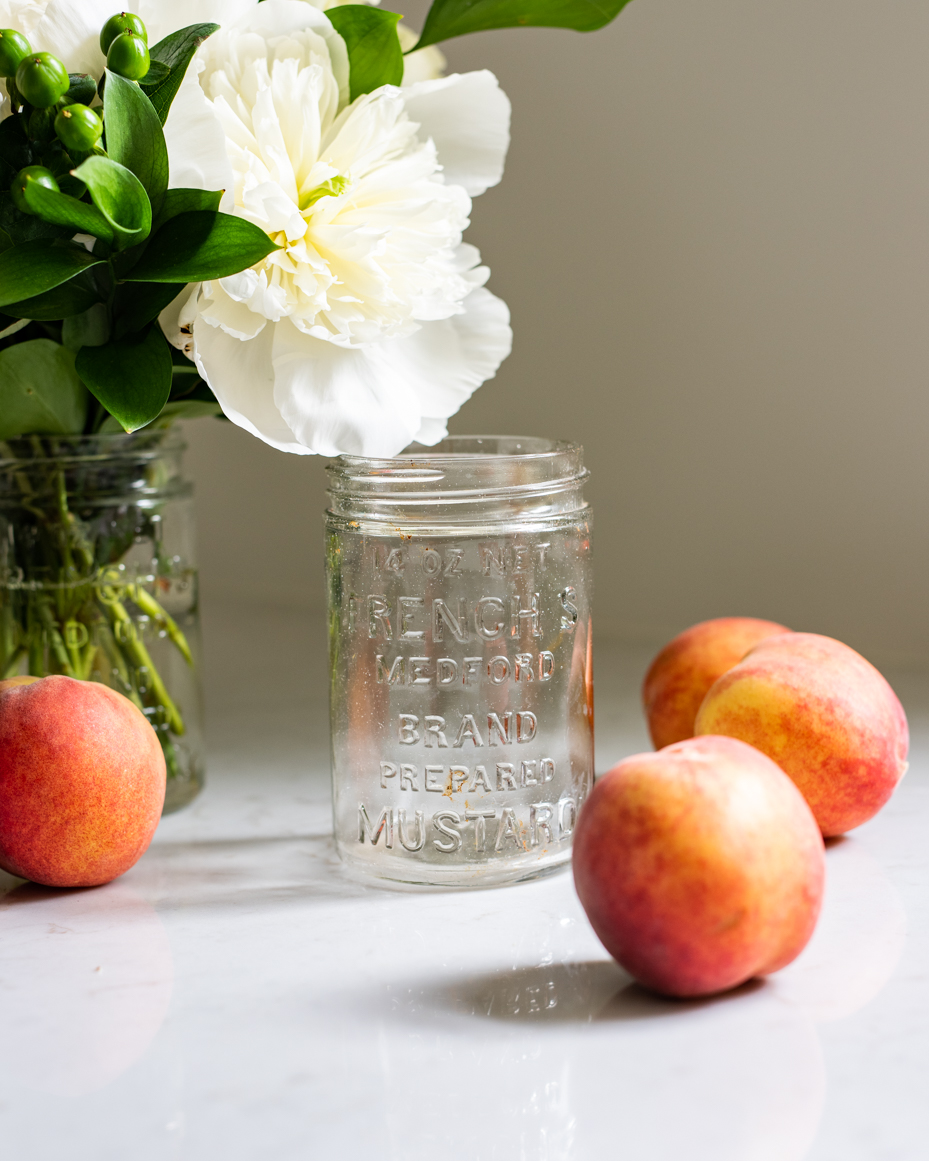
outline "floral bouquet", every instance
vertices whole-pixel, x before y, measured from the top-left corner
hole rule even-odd
[[[627,0],[434,0],[418,39],[395,14],[362,3],[323,8],[300,0],[143,0],[139,13],[112,13],[109,0],[0,0],[0,73],[6,80],[0,135],[0,680],[25,670],[104,680],[136,699],[159,729],[169,762],[185,724],[140,637],[124,627],[141,615],[188,661],[191,653],[182,630],[159,600],[158,506],[124,506],[114,519],[76,498],[88,440],[96,440],[95,463],[106,440],[137,440],[126,479],[114,466],[110,494],[136,489],[139,464],[175,418],[220,413],[276,448],[293,453],[394,455],[412,441],[433,445],[446,434],[446,421],[510,352],[507,306],[484,287],[489,274],[475,248],[462,242],[472,198],[500,180],[509,138],[509,103],[490,71],[445,76],[437,42],[469,32],[519,25],[598,29],[615,16]],[[155,545],[150,573],[133,577],[124,568],[130,547],[146,537]]]

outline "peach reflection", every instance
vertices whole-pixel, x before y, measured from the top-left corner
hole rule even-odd
[[[22,1086],[60,1096],[81,1096],[106,1086],[144,1054],[163,1022],[171,1000],[174,973],[170,944],[162,922],[153,908],[130,888],[119,882],[94,890],[56,891],[26,883],[0,898],[0,942],[4,948],[0,976],[5,1002],[0,1012],[0,1041],[4,1045],[2,1077],[6,1088]]]

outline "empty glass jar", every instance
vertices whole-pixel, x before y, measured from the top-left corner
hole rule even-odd
[[[579,445],[513,437],[450,437],[438,445],[385,460],[343,456],[329,467],[331,507],[327,514],[332,765],[335,834],[339,853],[349,867],[364,875],[413,884],[474,887],[531,879],[567,864],[578,811],[593,779],[593,705],[590,602],[591,514],[581,494],[587,474]]]

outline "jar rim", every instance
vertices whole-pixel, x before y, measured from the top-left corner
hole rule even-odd
[[[552,460],[568,455],[583,455],[582,446],[576,442],[532,436],[476,435],[449,435],[434,445],[411,444],[395,457],[369,457],[350,454],[341,455],[326,468],[333,475],[344,469],[362,470],[364,475],[377,475],[381,473],[393,476],[399,473],[412,474],[409,468],[397,467],[403,460],[418,465],[421,461],[434,468],[445,464],[460,465],[464,461],[471,461],[476,464],[502,464],[507,462],[522,463],[531,460]]]
[[[132,433],[120,432],[81,434],[46,433],[20,436],[0,441],[0,469],[15,467],[25,460],[46,460],[72,464],[121,458],[145,460],[176,452],[183,452],[187,445],[179,428],[172,426],[163,428],[142,428]],[[39,441],[40,452],[36,450],[35,440]]]
[[[447,437],[432,447],[412,446],[393,459],[343,455],[327,466],[331,515],[360,516],[376,520],[410,519],[417,521],[441,516],[447,519],[524,519],[558,515],[585,507],[581,488],[589,474],[583,463],[583,447],[578,443],[537,437],[468,435]]]

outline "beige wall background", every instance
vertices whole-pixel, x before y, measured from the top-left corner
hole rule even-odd
[[[452,421],[451,431],[571,436],[585,443],[595,508],[598,631],[637,640],[661,639],[702,618],[731,613],[758,615],[843,638],[880,664],[929,666],[929,6],[920,0],[793,0],[634,0],[610,27],[596,34],[525,30],[481,34],[446,45],[451,69],[491,68],[513,101],[513,141],[503,184],[476,200],[469,237],[494,271],[490,285],[511,307],[516,338],[511,358]],[[276,453],[226,422],[188,424],[190,468],[198,488],[204,597],[321,607],[323,462]],[[403,6],[408,19],[421,22],[424,4]]]

